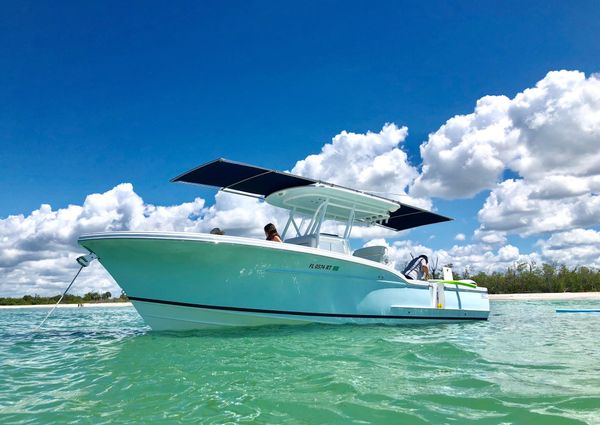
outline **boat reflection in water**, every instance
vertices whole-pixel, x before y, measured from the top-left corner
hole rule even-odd
[[[333,324],[387,324],[392,325],[488,319],[489,305],[487,290],[470,281],[424,281],[410,280],[388,265],[385,247],[368,247],[352,252],[348,243],[354,222],[400,230],[450,220],[437,214],[374,195],[286,173],[220,159],[201,166],[172,180],[218,187],[222,190],[263,198],[267,203],[291,211],[282,236],[286,243],[223,235],[163,232],[109,232],[81,235],[78,243],[98,256],[100,262],[124,290],[143,319],[155,330],[185,330],[223,326],[249,326],[273,324],[299,324],[315,322]],[[327,219],[346,224],[342,235],[324,234],[320,229]]]

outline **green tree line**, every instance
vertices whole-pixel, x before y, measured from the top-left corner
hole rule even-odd
[[[100,292],[88,292],[82,296],[78,295],[66,294],[60,304],[78,304],[100,302],[124,302],[129,300],[123,291],[119,297],[113,298],[111,292],[98,293]],[[50,297],[46,297],[35,294],[36,295],[26,295],[20,298],[0,297],[0,305],[30,305],[55,304],[60,298],[60,294]]]
[[[561,265],[544,263],[539,265],[534,262],[518,263],[508,268],[503,272],[496,272],[489,274],[482,272],[471,274],[467,269],[457,277],[474,280],[480,286],[488,288],[488,292],[492,294],[529,293],[574,292],[593,292],[600,291],[600,270],[593,269],[583,266],[569,268],[565,265]]]

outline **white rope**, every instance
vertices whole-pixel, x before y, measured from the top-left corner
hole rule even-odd
[[[73,284],[76,279],[80,273],[81,271],[85,266],[83,265],[82,264],[80,268],[73,279],[69,285],[63,293],[57,302],[40,324],[36,329],[37,332],[57,307]]]

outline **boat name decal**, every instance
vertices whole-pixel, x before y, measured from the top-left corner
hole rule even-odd
[[[339,270],[339,266],[332,265],[326,264],[312,263],[309,265],[309,269],[325,270],[332,271],[337,271]]]

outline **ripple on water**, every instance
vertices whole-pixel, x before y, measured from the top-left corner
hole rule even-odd
[[[151,333],[132,308],[57,310],[41,332],[31,332],[47,312],[39,310],[0,310],[0,424],[94,423],[275,423],[372,424],[421,423],[600,423],[600,354],[595,342],[600,316],[555,315],[556,307],[586,307],[586,302],[510,302],[493,304],[489,322],[400,327],[358,326],[328,326],[272,327],[177,333]]]

